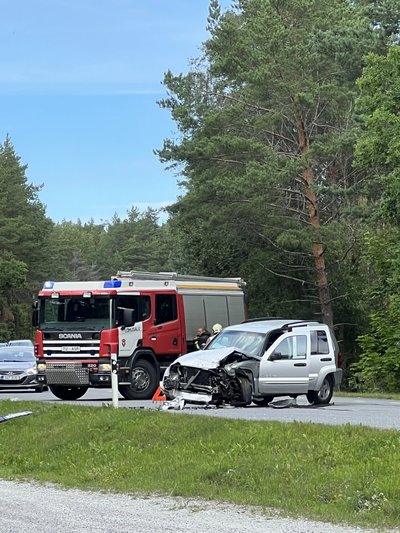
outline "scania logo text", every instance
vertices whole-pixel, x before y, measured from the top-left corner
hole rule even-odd
[[[82,335],[79,333],[60,333],[58,336],[59,339],[82,339]]]

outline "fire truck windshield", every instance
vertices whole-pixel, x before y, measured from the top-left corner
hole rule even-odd
[[[98,297],[87,298],[77,297],[60,297],[56,299],[50,298],[45,298],[41,299],[40,310],[40,319],[39,328],[44,331],[49,330],[92,330],[99,331],[103,329],[109,329],[111,326],[110,298]]]

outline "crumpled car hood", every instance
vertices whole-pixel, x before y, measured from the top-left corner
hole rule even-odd
[[[239,351],[232,347],[226,348],[203,350],[189,353],[180,357],[174,361],[174,364],[180,363],[182,366],[210,370],[218,368],[224,360],[228,358],[232,354]],[[259,359],[257,356],[246,356],[250,359]]]

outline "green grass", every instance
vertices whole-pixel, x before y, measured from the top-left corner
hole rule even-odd
[[[212,499],[279,509],[286,514],[371,527],[397,527],[400,523],[400,432],[353,426],[328,426],[306,423],[286,423],[234,420],[159,411],[84,407],[82,406],[2,401],[0,407],[1,414],[26,410],[34,411],[31,416],[16,419],[0,424],[0,478],[7,479],[48,481],[66,487],[143,494],[155,493]]]
[[[350,397],[369,398],[381,399],[385,399],[400,400],[400,393],[377,392],[370,392],[366,393],[358,392],[335,391],[334,396]]]

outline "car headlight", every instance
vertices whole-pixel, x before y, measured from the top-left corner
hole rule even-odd
[[[44,363],[38,363],[37,366],[37,370],[41,372],[45,371],[46,369],[46,364]]]
[[[29,375],[33,375],[37,374],[38,371],[35,365],[34,367],[32,367],[28,368],[26,372],[28,376]]]
[[[112,367],[110,363],[103,363],[99,364],[99,371],[102,372],[111,372],[111,369]]]

